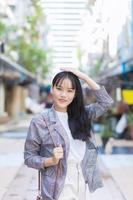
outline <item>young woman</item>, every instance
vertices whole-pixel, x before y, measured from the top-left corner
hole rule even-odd
[[[104,87],[99,85],[93,80],[85,74],[75,69],[67,68],[63,68],[62,71],[55,76],[52,82],[53,106],[47,111],[43,112],[32,119],[25,144],[25,149],[24,156],[26,166],[41,170],[41,192],[43,200],[86,200],[86,185],[88,185],[90,192],[93,192],[98,188],[103,186],[97,164],[97,149],[94,137],[91,128],[91,121],[100,116],[112,105],[113,101],[106,91]],[[97,102],[84,107],[82,90],[79,78],[86,82],[91,89],[92,94],[96,97]],[[51,131],[56,147],[54,146],[49,130]]]

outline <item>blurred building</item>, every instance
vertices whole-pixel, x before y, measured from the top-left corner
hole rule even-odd
[[[65,67],[66,66],[73,66],[77,65],[75,57],[77,49],[77,37],[81,28],[82,24],[82,17],[85,11],[88,1],[86,0],[75,0],[71,1],[65,0],[42,0],[41,2],[44,7],[47,20],[47,23],[49,27],[48,42],[49,46],[52,48],[53,62],[54,68],[55,70],[61,66]]]
[[[10,56],[14,59],[12,60],[5,56],[5,48],[8,41],[16,41],[19,36],[23,36],[23,27],[28,28],[27,20],[27,16],[33,16],[35,11],[32,4],[32,0],[24,0],[26,1],[20,0],[0,0],[0,22],[6,26],[6,29],[2,32],[4,32],[3,36],[0,35],[0,117],[4,116],[8,116],[15,117],[24,112],[25,112],[25,98],[28,96],[36,102],[39,102],[39,96],[40,88],[39,84],[40,78],[39,67],[37,71],[36,77],[31,73],[24,68],[24,67],[17,64],[18,58],[18,51],[11,51]],[[45,48],[46,44],[45,45],[44,40],[45,35],[44,33],[46,28],[43,26],[44,18],[41,25],[39,22],[37,28],[39,35],[39,46]],[[16,31],[6,33],[8,32],[8,28],[13,28],[17,26]]]
[[[23,33],[22,28],[25,27],[28,29],[27,17],[29,16],[33,16],[35,12],[35,10],[33,7],[33,5],[32,0],[24,0],[26,1],[20,0],[1,0],[0,3],[0,16],[1,22],[5,24],[7,27],[11,25],[18,27],[15,33],[16,34],[10,34],[10,36],[8,35],[9,38],[8,39],[13,40],[17,39],[17,37],[23,35]],[[43,20],[42,18],[42,23],[38,23],[37,26],[39,37],[38,44],[39,42],[40,47],[47,49],[46,37],[47,33],[47,27],[45,23],[45,16]],[[9,34],[5,32],[4,43],[9,42],[7,40],[7,34]],[[17,54],[16,56],[14,55],[15,57],[13,58],[17,59]],[[29,39],[27,38],[26,38],[27,40]],[[45,43],[44,41],[45,39]],[[0,42],[1,44],[1,40]]]
[[[25,103],[25,98],[29,96],[28,85],[36,80],[34,76],[29,72],[23,68],[23,67],[12,61],[8,58],[3,55],[0,55],[0,122],[3,118],[4,117],[16,117],[20,115],[22,113],[26,112]]]
[[[110,53],[110,57],[112,59],[109,61],[101,67],[101,71],[99,75],[100,79],[107,79],[113,82],[112,87],[114,86],[114,89],[119,88],[124,89],[128,89],[132,90],[133,88],[133,1],[131,0],[124,0],[122,3],[122,8],[123,8],[119,14],[119,17],[115,23],[116,23],[117,27],[117,33],[115,36],[113,41],[115,44]],[[111,41],[110,39],[109,44],[110,50],[111,48]],[[122,101],[122,96],[121,100],[120,97],[117,99]],[[108,34],[112,34],[111,32]],[[121,2],[122,1],[118,2],[121,3]],[[117,94],[117,89],[116,92]]]
[[[1,0],[0,3],[0,15],[3,21],[8,25],[10,23],[16,25],[22,26],[26,23],[26,19],[25,21],[28,11],[29,13],[29,8],[31,1],[29,0],[24,1],[20,0],[21,1],[15,0]]]
[[[132,58],[133,40],[132,42],[133,28],[133,5],[132,0],[122,0],[124,1],[119,0],[117,1],[113,0],[109,2],[105,0],[97,0],[95,1],[89,1],[89,5],[83,20],[83,25],[80,32],[79,45],[81,49],[80,51],[83,52],[82,57],[82,65],[85,71],[97,76],[99,71],[103,70],[103,71],[110,67],[110,63],[112,65],[118,63],[126,62]]]

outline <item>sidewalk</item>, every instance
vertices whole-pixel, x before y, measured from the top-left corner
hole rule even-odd
[[[22,129],[20,128],[25,129],[27,129],[31,120],[33,116],[32,114],[24,114],[24,115],[19,117],[15,119],[13,119],[6,123],[2,124],[0,124],[0,133],[2,132],[11,131],[17,129]]]
[[[3,200],[28,200],[35,199],[37,192],[37,171],[33,169],[30,169],[25,166],[22,166],[19,172],[15,178],[12,182],[8,190],[2,199]],[[103,178],[104,182],[104,186],[102,189],[98,189],[95,193],[89,195],[88,199],[86,200],[132,200],[133,198],[132,194],[128,195],[126,190],[125,195],[126,193],[126,199],[123,192],[118,184],[118,182],[113,178],[115,177],[112,178],[109,172],[110,171],[106,171],[106,177],[104,176]],[[101,159],[108,161],[107,155]],[[119,174],[120,176],[122,172],[123,174],[122,169]],[[131,177],[132,178],[133,180],[133,177]],[[120,180],[122,179],[117,179]]]
[[[0,138],[0,200],[2,199],[3,195],[7,192],[9,188],[11,183],[16,175],[19,171],[21,166],[22,166],[23,162],[23,150],[24,140],[8,139]]]
[[[0,200],[1,200],[3,196],[8,190],[9,189],[11,184],[15,177],[19,172],[20,169],[23,164],[23,153],[25,138],[21,138],[21,131],[24,130],[25,130],[25,134],[30,122],[30,121],[33,116],[34,115],[26,115],[24,116],[14,120],[9,121],[9,122],[4,124],[0,124],[0,175],[1,173],[0,182]],[[17,133],[16,131],[17,129]]]
[[[125,198],[125,200],[133,200],[133,155],[114,155],[104,156],[105,155],[101,156],[103,161],[113,178],[114,182],[116,182],[117,186],[122,193]]]

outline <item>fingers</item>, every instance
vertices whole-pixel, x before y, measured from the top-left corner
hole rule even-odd
[[[54,156],[56,159],[60,159],[63,158],[63,149],[61,145],[59,147],[55,147],[53,151]]]
[[[54,156],[54,158],[58,160],[63,158],[63,153],[55,153]]]
[[[77,77],[83,80],[84,80],[86,76],[87,75],[82,72],[74,68],[66,67],[67,68],[63,67],[59,69],[61,69],[62,70],[71,72],[77,76],[79,76]]]
[[[63,152],[63,149],[61,145],[59,147],[55,147],[54,150],[57,152]]]
[[[61,67],[60,70],[68,71],[73,72],[73,70],[76,70],[74,68],[66,67]]]

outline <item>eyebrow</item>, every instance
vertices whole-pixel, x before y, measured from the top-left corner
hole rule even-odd
[[[63,87],[60,85],[56,85],[56,87]],[[74,90],[74,88],[67,88],[70,89]]]

